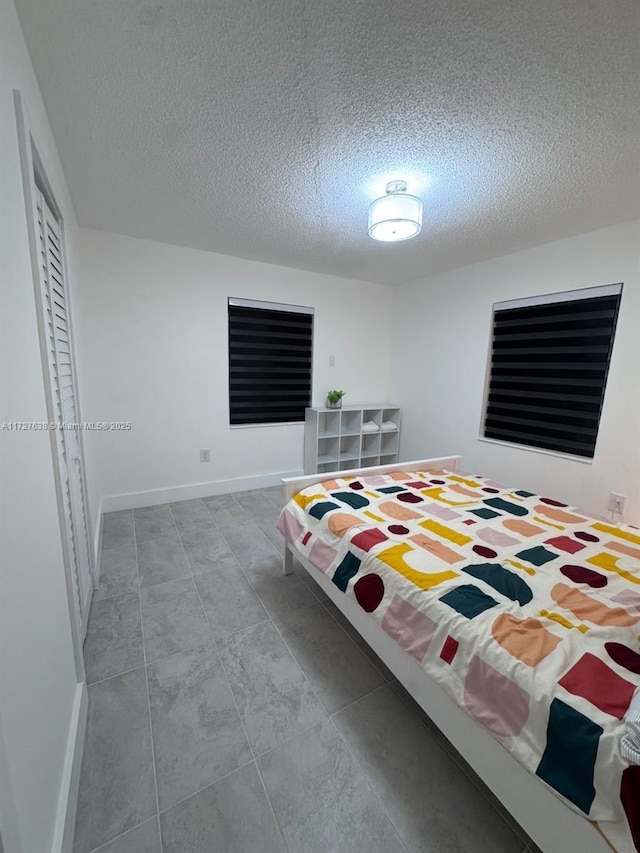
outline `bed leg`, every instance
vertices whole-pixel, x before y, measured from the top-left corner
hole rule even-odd
[[[283,565],[283,572],[285,575],[289,575],[293,573],[293,554],[287,545],[285,545]]]

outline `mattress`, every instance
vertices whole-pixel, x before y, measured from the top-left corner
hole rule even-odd
[[[457,703],[572,809],[594,821],[619,850],[633,850],[632,833],[638,838],[637,818],[640,768],[625,761],[619,752],[625,716],[640,681],[640,529],[595,519],[556,500],[473,475],[446,472],[404,472],[330,480],[301,491],[284,508],[277,526],[293,550],[355,600]]]

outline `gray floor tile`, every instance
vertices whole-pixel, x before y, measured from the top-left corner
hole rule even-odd
[[[101,575],[99,586],[94,590],[92,602],[96,602],[119,596],[130,594],[137,594],[139,589],[139,582],[137,573],[132,577],[119,577],[103,578]]]
[[[175,536],[147,541],[138,544],[138,563],[141,587],[192,576],[191,571],[180,539],[176,532]]]
[[[262,491],[276,507],[280,510],[284,507],[285,504],[284,485],[278,485],[266,488]]]
[[[131,541],[112,547],[103,547],[100,556],[100,572],[101,578],[107,576],[113,576],[132,575],[136,573],[137,569],[137,561],[135,545],[132,539]]]
[[[428,730],[432,736],[493,807],[522,839],[528,844],[530,840],[524,831],[493,794],[480,777],[460,754],[432,720],[413,698],[400,682],[396,681],[392,686],[393,690]]]
[[[363,853],[403,853],[405,849],[365,777],[356,764],[342,740],[328,721],[288,742],[259,759],[262,775],[290,853]]]
[[[110,548],[103,548],[100,558],[99,586],[94,592],[93,601],[99,601],[113,596],[138,592],[138,577],[136,551],[132,537],[130,542]]]
[[[209,642],[212,636],[192,577],[142,588],[141,599],[146,658],[148,663],[171,654],[195,648]]]
[[[222,639],[217,644],[234,694],[250,739],[257,754],[270,749],[287,738],[314,725],[325,717],[325,712],[315,697],[301,670],[290,654],[273,624],[264,623]]]
[[[246,570],[255,566],[259,567],[276,556],[281,556],[282,551],[277,549],[267,538],[255,521],[251,519],[245,523],[220,525],[220,529],[240,564],[242,568]]]
[[[295,573],[285,577],[282,570],[283,557],[264,536],[257,525],[252,523],[245,526],[223,527],[221,528],[235,555],[241,568],[244,570],[256,593],[271,616],[275,617],[296,609],[315,603],[318,599],[305,583]]]
[[[284,853],[285,848],[255,767],[254,763],[242,768],[165,812],[161,816],[164,853],[241,853]]]
[[[275,558],[267,571],[254,568],[247,570],[247,575],[256,593],[269,613],[271,617],[275,618],[298,609],[306,607],[317,602],[317,598],[309,587],[295,574],[285,576],[282,572],[282,567],[280,558]]]
[[[396,680],[393,674],[366,641],[346,618],[331,600],[327,598],[323,603],[328,612],[349,635],[378,670],[382,673],[386,680],[390,682]]]
[[[402,684],[396,681],[392,686],[394,691],[407,706],[410,710],[430,732],[432,736],[436,739],[445,751],[449,753],[456,762],[463,761],[453,746],[433,721],[420,706]],[[472,769],[465,763],[465,772],[473,773]]]
[[[88,717],[80,780],[74,849],[74,853],[87,853],[151,817],[156,811],[156,805],[146,683],[144,668],[136,670],[88,687]]]
[[[100,601],[96,601],[92,604],[84,646],[84,654],[87,682],[92,683],[132,669],[143,664],[143,652],[139,597],[137,593],[121,596],[117,596]]]
[[[257,507],[251,516],[259,523],[271,525],[273,530],[275,530],[278,519],[282,511],[267,499]]]
[[[508,827],[426,729],[388,685],[337,714],[334,720],[358,761],[372,781],[393,822],[411,853],[432,853],[443,850],[465,853],[521,853],[523,842]]]
[[[180,534],[193,532],[199,530],[207,530],[215,527],[211,514],[203,500],[199,499],[191,500],[173,503],[170,505],[172,514],[177,528]]]
[[[161,848],[160,836],[157,816],[143,824],[129,831],[112,842],[100,848],[96,853],[162,853]]]
[[[276,624],[289,648],[305,673],[318,697],[330,714],[346,706],[385,683],[385,679],[353,641],[339,626],[319,602],[318,604],[296,611],[276,619]]]
[[[255,520],[262,520],[266,522],[273,520],[274,526],[280,511],[269,498],[261,489],[252,491],[236,493],[234,497],[237,503]]]
[[[196,575],[195,579],[214,638],[219,639],[233,632],[251,626],[268,619],[268,615],[246,578],[235,561],[233,565],[222,563],[214,571]]]
[[[211,646],[203,647],[164,658],[148,666],[149,689],[160,809],[165,809],[215,781],[250,760],[252,756],[236,707],[217,654]]]
[[[256,520],[257,525],[273,546],[279,553],[284,553],[285,541],[276,526],[279,511],[275,510],[276,516],[269,519],[260,518]]]
[[[135,528],[136,542],[140,543],[171,536],[175,536],[177,531],[169,505],[163,505],[154,507],[139,509],[134,510],[134,524]]]
[[[329,597],[314,579],[314,578],[294,557],[293,571],[312,592],[317,599],[322,602],[330,601]]]
[[[130,510],[121,511],[111,512],[103,514],[102,539],[102,548],[110,548],[134,542],[133,531],[133,512]]]
[[[189,564],[194,575],[201,573],[232,568],[237,569],[237,562],[225,538],[217,528],[205,531],[196,531],[186,534],[182,534],[182,540]]]
[[[236,524],[250,519],[250,517],[244,508],[239,505],[235,500],[232,494],[208,497],[203,499],[216,525],[227,524]]]

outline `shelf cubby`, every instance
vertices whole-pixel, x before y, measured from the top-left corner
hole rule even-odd
[[[337,461],[339,454],[340,440],[338,436],[334,437],[323,437],[318,439],[317,444],[317,460],[318,464],[328,464]]]
[[[335,411],[323,411],[318,414],[318,438],[339,437],[340,433],[340,410]]]
[[[352,435],[350,434],[340,436],[339,443],[339,458],[342,460],[346,459],[358,461],[360,455],[360,451],[359,447],[360,443],[360,438],[359,434]]]
[[[332,463],[319,463],[317,468],[318,473],[326,473],[335,470],[338,463],[334,462]]]
[[[359,436],[361,432],[362,422],[362,410],[356,409],[344,409],[341,414],[340,430],[341,436],[349,436],[347,435]]]
[[[398,449],[399,435],[398,431],[390,432],[381,433],[380,438],[380,455],[388,455],[393,453],[397,453]]]
[[[389,407],[382,410],[382,422],[394,422],[399,430],[400,409],[396,407]]]
[[[360,457],[362,466],[373,466],[379,463],[380,447],[380,433],[374,434],[363,434],[361,438],[361,446]]]
[[[372,422],[376,424],[380,428],[382,421],[382,415],[383,409],[379,408],[364,408],[362,414],[362,418],[363,424],[367,422]]]

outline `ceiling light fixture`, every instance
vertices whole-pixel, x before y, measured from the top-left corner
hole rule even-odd
[[[386,195],[373,201],[369,207],[368,224],[368,230],[369,236],[376,240],[390,242],[406,240],[416,236],[420,233],[422,226],[422,212],[423,204],[420,198],[406,193],[407,185],[404,180],[396,180],[386,184]]]

